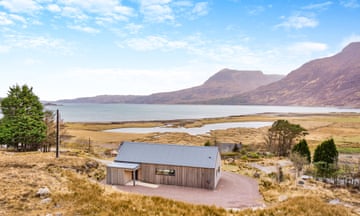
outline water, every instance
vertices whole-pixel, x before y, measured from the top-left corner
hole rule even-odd
[[[289,106],[269,106],[247,105],[166,105],[144,104],[95,104],[73,103],[66,103],[59,106],[47,106],[46,109],[53,110],[59,109],[61,117],[65,122],[111,122],[134,121],[166,120],[183,119],[190,119],[207,118],[233,116],[257,114],[262,113],[332,113],[349,112],[360,113],[360,109],[341,108],[331,107],[311,107]]]
[[[197,135],[206,134],[210,132],[212,130],[216,130],[241,127],[242,128],[258,128],[272,125],[273,122],[232,122],[228,123],[224,123],[208,124],[204,125],[201,127],[189,128],[179,127],[175,128],[169,127],[162,127],[140,128],[122,128],[116,129],[106,130],[106,132],[112,132],[133,133],[152,133],[157,132],[161,133],[168,132],[174,132],[187,133],[193,135]]]

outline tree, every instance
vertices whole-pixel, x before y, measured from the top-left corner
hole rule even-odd
[[[292,124],[290,123],[286,120],[278,120],[273,123],[271,128],[268,130],[267,145],[269,150],[278,156],[288,156],[289,154],[295,138],[302,137],[306,135],[307,134],[306,129],[297,124]]]
[[[44,115],[43,110],[43,106],[40,102],[39,99],[27,85],[21,86],[17,85],[12,87],[11,86],[6,98],[1,101],[1,107],[3,115],[0,124],[0,141],[3,143],[22,151],[37,150],[45,137],[46,127],[43,119]]]
[[[305,139],[302,139],[299,143],[294,146],[292,150],[292,153],[298,153],[300,156],[305,157],[308,163],[311,163],[311,154],[307,143]]]
[[[302,170],[304,165],[309,164],[307,157],[302,155],[298,152],[297,151],[293,151],[290,155],[290,160],[291,160],[293,164],[296,169],[296,176],[295,180],[296,182],[296,178],[300,175],[300,173]]]
[[[329,177],[334,173],[337,171],[338,152],[335,144],[333,139],[330,139],[323,142],[319,145],[316,148],[314,152],[313,161],[319,175],[322,176]]]
[[[314,162],[318,162],[322,161],[327,163],[330,164],[336,164],[338,160],[338,152],[335,144],[333,139],[331,137],[331,139],[324,141],[318,146],[316,148],[314,152],[313,160]]]
[[[46,136],[42,143],[42,151],[47,152],[51,150],[51,146],[55,145],[56,143],[56,129],[55,114],[53,111],[47,110],[44,113],[44,122],[46,126]]]

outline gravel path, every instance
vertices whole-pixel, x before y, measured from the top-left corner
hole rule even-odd
[[[129,186],[114,185],[113,187],[121,191],[134,193],[151,196],[159,196],[172,199],[186,202],[196,204],[214,205],[225,208],[243,208],[263,206],[262,198],[259,192],[257,180],[244,176],[228,172],[222,172],[222,176],[216,189],[212,190],[177,186],[165,185],[159,185],[151,187],[145,185]]]

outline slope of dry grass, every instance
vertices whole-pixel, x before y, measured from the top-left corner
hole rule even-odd
[[[56,160],[53,153],[17,153],[0,151],[0,215],[44,215],[48,214],[77,215],[246,215],[250,216],[271,215],[336,215],[343,216],[352,214],[345,207],[326,204],[323,200],[316,196],[292,197],[278,205],[273,204],[266,209],[254,211],[250,210],[236,211],[219,208],[213,206],[195,205],[157,197],[149,197],[119,192],[108,186],[98,183],[95,179],[104,172],[103,167],[96,168],[89,166],[90,160],[77,155],[62,155]],[[36,196],[37,189],[47,186],[51,192],[50,197],[52,202],[41,204],[42,198]]]

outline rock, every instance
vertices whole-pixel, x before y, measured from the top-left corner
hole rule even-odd
[[[41,198],[42,198],[46,197],[50,195],[50,190],[46,187],[42,187],[44,188],[40,188],[36,194],[38,196]]]
[[[255,172],[253,176],[255,178],[260,178],[260,174],[257,172]]]
[[[98,168],[99,165],[98,162],[94,161],[87,161],[86,163],[86,167],[91,168],[89,169],[94,168]]]
[[[278,199],[280,203],[281,202],[285,201],[289,198],[288,197],[287,195],[280,195]]]
[[[300,180],[298,182],[299,185],[304,185],[306,183],[304,181]]]
[[[234,163],[235,160],[232,158],[227,158],[226,161],[227,165],[228,164]]]
[[[340,200],[338,199],[332,199],[334,200],[330,200],[329,203],[329,204],[334,205],[340,204]]]
[[[53,200],[50,198],[44,198],[46,199],[42,199],[40,202],[40,204],[48,204]]]

